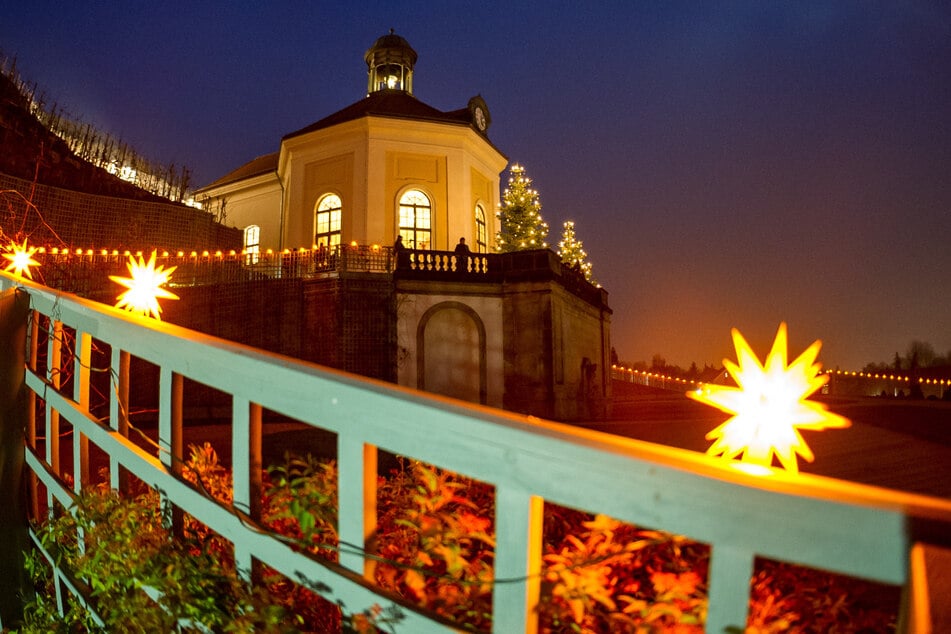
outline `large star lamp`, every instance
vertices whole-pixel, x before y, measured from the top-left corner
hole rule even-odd
[[[142,256],[130,256],[127,265],[131,277],[127,278],[116,276],[108,276],[112,280],[128,289],[118,296],[116,306],[146,317],[151,316],[160,321],[161,308],[158,302],[158,298],[179,299],[175,294],[161,287],[170,281],[170,275],[177,267],[171,267],[165,270],[163,266],[155,267],[156,252],[153,251],[147,263]]]
[[[39,250],[37,247],[28,247],[25,239],[22,244],[11,243],[7,248],[9,252],[2,255],[10,262],[4,270],[10,271],[17,277],[24,277],[32,279],[31,266],[41,266],[32,256]]]
[[[800,434],[799,429],[818,430],[847,427],[851,424],[848,419],[828,411],[824,405],[805,400],[828,381],[828,375],[819,375],[821,366],[815,362],[822,342],[817,340],[791,363],[787,364],[787,325],[781,322],[766,361],[762,365],[740,332],[734,328],[732,334],[737,356],[737,364],[724,358],[724,365],[738,386],[706,385],[696,391],[688,392],[688,397],[734,415],[705,436],[714,441],[706,453],[728,459],[739,457],[744,462],[771,467],[774,455],[788,472],[798,473],[797,455],[812,463],[814,455]]]

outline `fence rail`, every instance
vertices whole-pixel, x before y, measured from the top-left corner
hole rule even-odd
[[[27,352],[26,384],[45,428],[45,453],[38,454],[35,436],[28,436],[25,461],[48,495],[69,505],[71,492],[89,481],[88,442],[108,455],[113,488],[118,486],[119,465],[162,493],[175,505],[233,543],[238,566],[249,570],[253,558],[294,579],[301,576],[329,590],[321,594],[355,612],[393,605],[404,617],[395,627],[398,632],[437,632],[454,630],[375,591],[365,576],[368,562],[359,553],[341,553],[339,565],[317,560],[251,528],[242,516],[255,513],[252,499],[260,486],[262,408],[337,434],[338,531],[341,542],[365,545],[376,523],[376,460],[378,448],[424,461],[495,486],[495,577],[517,581],[494,587],[493,632],[535,632],[539,587],[542,501],[610,515],[619,520],[683,535],[711,546],[707,632],[745,626],[754,559],[757,555],[893,584],[911,586],[911,549],[923,539],[951,542],[951,502],[799,474],[751,475],[729,463],[698,454],[469,405],[318,367],[131,315],[0,273],[0,290],[17,285],[29,295],[34,327],[28,343],[35,352],[43,328],[50,332],[45,363]],[[180,477],[182,379],[187,378],[232,395],[231,427],[234,509],[210,500]],[[122,395],[128,394],[130,355],[157,365],[159,377],[158,454],[146,451],[129,439]],[[109,368],[116,381],[105,416],[89,413],[92,347],[108,351]],[[66,474],[59,453],[73,455],[72,473]],[[59,440],[61,422],[68,423],[74,433]],[[72,377],[63,384],[59,379],[68,369]]]

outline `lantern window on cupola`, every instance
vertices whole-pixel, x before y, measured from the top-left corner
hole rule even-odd
[[[400,90],[412,95],[412,85],[413,69],[417,58],[417,54],[405,39],[396,35],[391,28],[390,33],[379,38],[367,52],[365,56],[365,60],[368,66],[368,94],[384,90]]]

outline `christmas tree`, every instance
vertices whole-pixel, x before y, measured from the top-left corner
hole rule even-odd
[[[592,265],[587,259],[587,253],[584,251],[582,242],[576,238],[574,221],[566,221],[563,226],[562,238],[558,246],[558,253],[562,263],[581,272],[587,281],[595,283],[592,277]]]
[[[503,194],[501,208],[497,215],[500,222],[500,229],[496,236],[496,249],[501,252],[506,252],[547,248],[546,238],[548,234],[548,226],[540,215],[541,205],[537,191],[530,188],[532,181],[525,174],[524,167],[514,163],[510,169],[509,184]]]

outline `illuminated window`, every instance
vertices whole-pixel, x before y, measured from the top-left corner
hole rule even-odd
[[[340,197],[334,194],[327,194],[318,201],[315,212],[315,229],[314,244],[319,246],[334,247],[339,245],[341,241],[341,215],[342,205]]]
[[[432,208],[430,200],[424,193],[418,190],[408,190],[401,197],[399,203],[399,232],[403,239],[403,244],[412,249],[429,249],[431,241],[431,222]]]
[[[481,204],[477,204],[475,208],[476,240],[476,251],[480,253],[487,253],[487,231],[485,211]]]
[[[246,263],[250,264],[254,264],[259,261],[260,247],[260,227],[256,225],[249,225],[244,230],[244,247]]]

